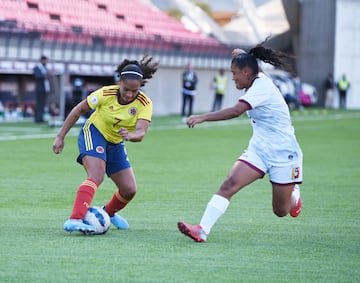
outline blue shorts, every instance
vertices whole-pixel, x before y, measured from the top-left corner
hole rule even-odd
[[[79,155],[77,159],[77,163],[83,164],[82,160],[84,156],[91,156],[99,158],[106,162],[106,174],[109,176],[114,173],[132,167],[128,159],[124,142],[117,144],[112,143],[107,141],[103,136],[92,123],[89,128],[84,129],[83,126],[78,136],[78,141]]]

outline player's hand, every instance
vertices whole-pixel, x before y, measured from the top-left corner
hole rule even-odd
[[[127,129],[123,127],[121,127],[118,132],[120,136],[121,136],[124,141],[128,141],[129,139],[129,134],[128,129]]]
[[[242,49],[238,48],[234,49],[232,52],[232,56],[233,58],[240,54],[242,54],[246,53],[246,51]]]
[[[64,147],[64,139],[62,138],[57,137],[54,142],[53,145],[53,152],[56,154],[60,154],[62,151]]]
[[[189,128],[193,128],[196,124],[202,123],[204,120],[202,116],[200,115],[193,115],[187,118],[187,124]]]

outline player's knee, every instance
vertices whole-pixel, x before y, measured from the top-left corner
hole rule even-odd
[[[104,179],[104,173],[103,175],[99,174],[95,174],[97,175],[90,175],[89,178],[94,181],[95,181],[98,186],[100,186],[101,182],[102,183]]]
[[[125,189],[123,188],[124,189],[119,189],[121,195],[125,198],[130,201],[131,200],[135,197],[137,191],[136,186],[132,186],[130,187],[129,187]]]
[[[128,193],[128,199],[130,200],[134,198],[136,194],[136,189],[132,190]]]
[[[231,198],[233,194],[237,191],[237,186],[236,182],[232,176],[230,176],[224,181],[219,190],[220,194],[227,197],[227,198]]]

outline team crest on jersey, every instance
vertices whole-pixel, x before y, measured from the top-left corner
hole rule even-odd
[[[296,167],[292,169],[292,179],[298,179],[300,176],[300,168],[298,167]]]
[[[128,112],[131,116],[135,116],[136,115],[138,110],[137,109],[136,107],[131,107]]]
[[[104,153],[104,148],[101,146],[97,146],[96,148],[96,152],[99,153]]]
[[[97,105],[98,103],[98,98],[96,96],[92,96],[94,97],[91,97],[90,101],[93,105]]]

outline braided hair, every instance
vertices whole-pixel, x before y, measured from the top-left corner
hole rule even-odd
[[[139,67],[141,69],[142,73],[142,79],[141,86],[144,86],[148,81],[148,80],[152,78],[154,74],[157,70],[159,65],[159,61],[155,62],[154,63],[152,55],[147,54],[140,60],[132,60],[124,59],[117,67],[115,71],[117,73],[120,75],[122,71],[126,66],[131,65],[135,65]]]

